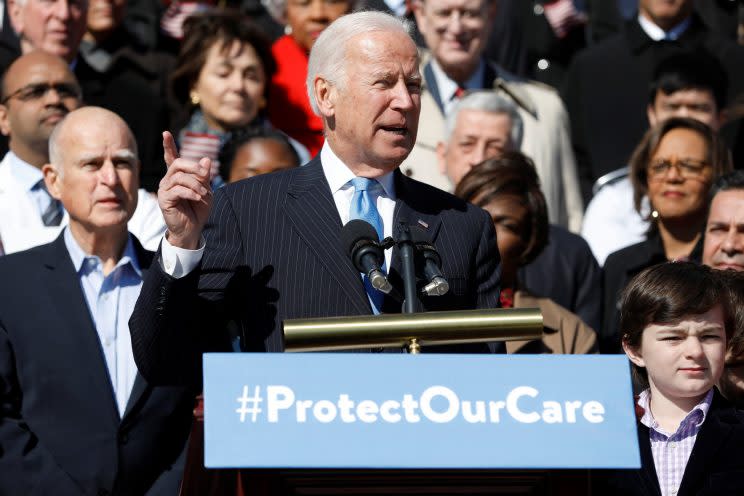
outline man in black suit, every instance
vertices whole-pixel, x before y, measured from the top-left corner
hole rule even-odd
[[[340,240],[341,227],[354,216],[355,200],[366,198],[381,222],[378,235],[393,235],[399,221],[421,228],[443,257],[442,271],[450,284],[450,292],[443,296],[419,296],[420,309],[437,310],[497,307],[499,286],[498,255],[493,226],[487,213],[441,191],[405,177],[396,169],[414,146],[419,116],[421,79],[416,48],[401,20],[379,12],[362,12],[342,17],[321,33],[310,54],[308,84],[311,105],[324,121],[326,143],[318,156],[305,167],[257,177],[226,186],[215,193],[213,205],[208,179],[209,159],[196,163],[176,158],[172,137],[166,132],[166,161],[170,166],[157,194],[169,228],[159,259],[148,275],[130,324],[135,357],[146,378],[164,382],[198,384],[201,379],[201,352],[223,348],[226,324],[240,340],[240,349],[252,351],[282,351],[281,321],[290,318],[353,315],[400,311],[400,303],[366,288]],[[384,255],[391,282],[401,288],[399,253],[389,248]],[[371,180],[366,192],[356,185],[362,177]]]
[[[50,139],[50,163],[44,166],[45,183],[52,196],[61,201],[70,216],[68,228],[52,243],[0,258],[0,475],[0,494],[59,494],[176,495],[183,470],[182,454],[189,431],[194,393],[181,387],[151,387],[137,371],[132,354],[127,322],[152,257],[126,229],[137,203],[138,173],[137,147],[130,130],[118,116],[102,108],[86,107],[72,112],[56,127]]]

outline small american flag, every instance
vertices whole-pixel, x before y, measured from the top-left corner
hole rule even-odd
[[[217,159],[220,149],[220,138],[214,134],[185,131],[181,134],[180,145],[180,157],[186,159],[198,162],[202,158],[206,157],[212,160],[210,179],[214,179],[219,171],[219,163]]]
[[[544,14],[548,22],[551,26],[557,38],[564,38],[574,26],[586,23],[587,19],[585,14],[577,10],[572,0],[556,0],[551,2],[547,2],[544,6]]]
[[[179,40],[183,38],[183,31],[182,27],[185,20],[190,16],[200,11],[205,10],[210,7],[209,2],[189,1],[173,1],[170,5],[162,17],[160,24],[161,30],[171,37]]]

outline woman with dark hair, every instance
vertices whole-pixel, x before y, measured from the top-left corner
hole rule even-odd
[[[536,297],[519,284],[517,273],[519,268],[532,262],[546,246],[548,235],[548,220],[546,204],[534,166],[530,159],[518,152],[506,152],[501,157],[487,160],[477,165],[466,174],[458,184],[455,193],[459,197],[484,209],[491,215],[496,230],[498,247],[501,258],[501,306],[508,308],[540,308],[543,315],[544,331],[542,340],[506,342],[507,353],[559,353],[566,354],[595,353],[597,349],[595,332],[578,317],[549,299]]]
[[[261,126],[254,126],[234,131],[224,144],[219,154],[220,175],[225,182],[229,183],[263,174],[300,166],[300,158],[285,134],[279,131]]]
[[[650,227],[646,240],[613,253],[608,257],[604,266],[604,287],[603,324],[600,336],[600,350],[604,353],[621,353],[619,334],[619,298],[623,289],[631,278],[645,268],[665,261],[680,260],[700,261],[702,252],[702,234],[706,220],[708,205],[708,194],[714,180],[732,168],[729,152],[721,139],[705,124],[689,118],[671,118],[648,131],[634,152],[631,161],[631,179],[633,183],[635,208],[640,212],[642,197],[647,196],[650,206]]]
[[[175,70],[172,75],[172,84],[174,95],[183,105],[189,119],[177,135],[181,157],[197,161],[204,156],[213,160],[213,179],[218,177],[218,153],[222,145],[232,131],[251,125],[268,125],[263,115],[268,99],[268,82],[275,71],[275,64],[271,54],[270,43],[259,29],[237,11],[215,9],[189,17],[184,24],[184,35]]]
[[[723,372],[727,342],[733,331],[733,317],[728,294],[720,274],[706,266],[688,262],[660,263],[643,271],[633,279],[623,293],[621,316],[622,346],[631,362],[634,379],[643,390],[637,399],[638,431],[642,469],[598,473],[593,491],[603,495],[713,495],[744,494],[744,449],[744,413],[737,410],[720,395],[714,387]]]

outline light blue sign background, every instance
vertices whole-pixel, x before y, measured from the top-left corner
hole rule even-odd
[[[250,468],[640,468],[629,366],[625,356],[535,355],[531,356],[358,354],[320,353],[297,354],[233,353],[204,355],[205,437],[205,465],[209,468],[245,467]],[[542,401],[599,401],[605,408],[603,423],[588,423],[578,409],[576,423],[520,423],[501,409],[500,423],[468,423],[459,415],[449,423],[433,423],[421,414],[421,422],[344,423],[338,418],[332,423],[319,423],[309,410],[307,423],[297,423],[294,408],[280,412],[278,424],[266,421],[266,388],[269,384],[290,386],[297,400],[338,400],[339,394],[349,394],[351,401],[373,400],[379,404],[386,400],[402,400],[404,394],[412,394],[416,400],[427,387],[439,385],[452,389],[461,400],[505,401],[507,394],[517,386],[531,386],[539,391],[537,398],[522,397],[519,402],[520,410],[542,412]],[[238,410],[245,385],[252,395],[256,386],[261,386],[261,411],[254,424],[249,413],[242,423]],[[440,398],[432,403],[437,411],[445,410],[446,401]]]

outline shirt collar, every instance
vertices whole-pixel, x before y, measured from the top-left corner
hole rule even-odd
[[[645,33],[654,41],[669,40],[677,40],[690,26],[692,18],[688,17],[670,30],[665,32],[664,30],[639,13],[638,18],[638,22]]]
[[[68,226],[64,230],[64,241],[76,272],[80,275],[85,271],[84,262],[89,259],[95,259],[100,263],[99,257],[86,254],[75,239]],[[138,262],[131,234],[128,234],[128,240],[123,254],[121,258],[117,263],[115,269],[126,265],[130,265],[138,277],[142,278],[142,272]]]
[[[338,191],[345,188],[348,183],[356,177],[353,173],[333,151],[326,140],[323,145],[320,154],[322,168],[331,190],[332,195]],[[394,172],[390,172],[376,179],[382,187],[387,198],[395,200]]]
[[[692,421],[694,421],[696,427],[700,427],[704,422],[711,405],[714,392],[712,388],[706,395],[685,417],[680,424],[680,427]],[[658,422],[654,418],[650,408],[650,389],[645,389],[639,396],[637,403],[640,408],[644,411],[643,415],[640,420],[641,423],[650,429],[660,431]]]
[[[433,56],[431,62],[431,66],[434,76],[440,97],[443,103],[451,101],[455,94],[459,85],[446,74]],[[463,86],[463,89],[482,89],[485,70],[485,64],[482,58],[478,66],[475,71]]]
[[[16,181],[20,184],[24,191],[30,191],[34,189],[41,179],[43,181],[43,174],[40,169],[26,162],[21,159],[11,151],[8,152],[9,166],[9,171]]]

